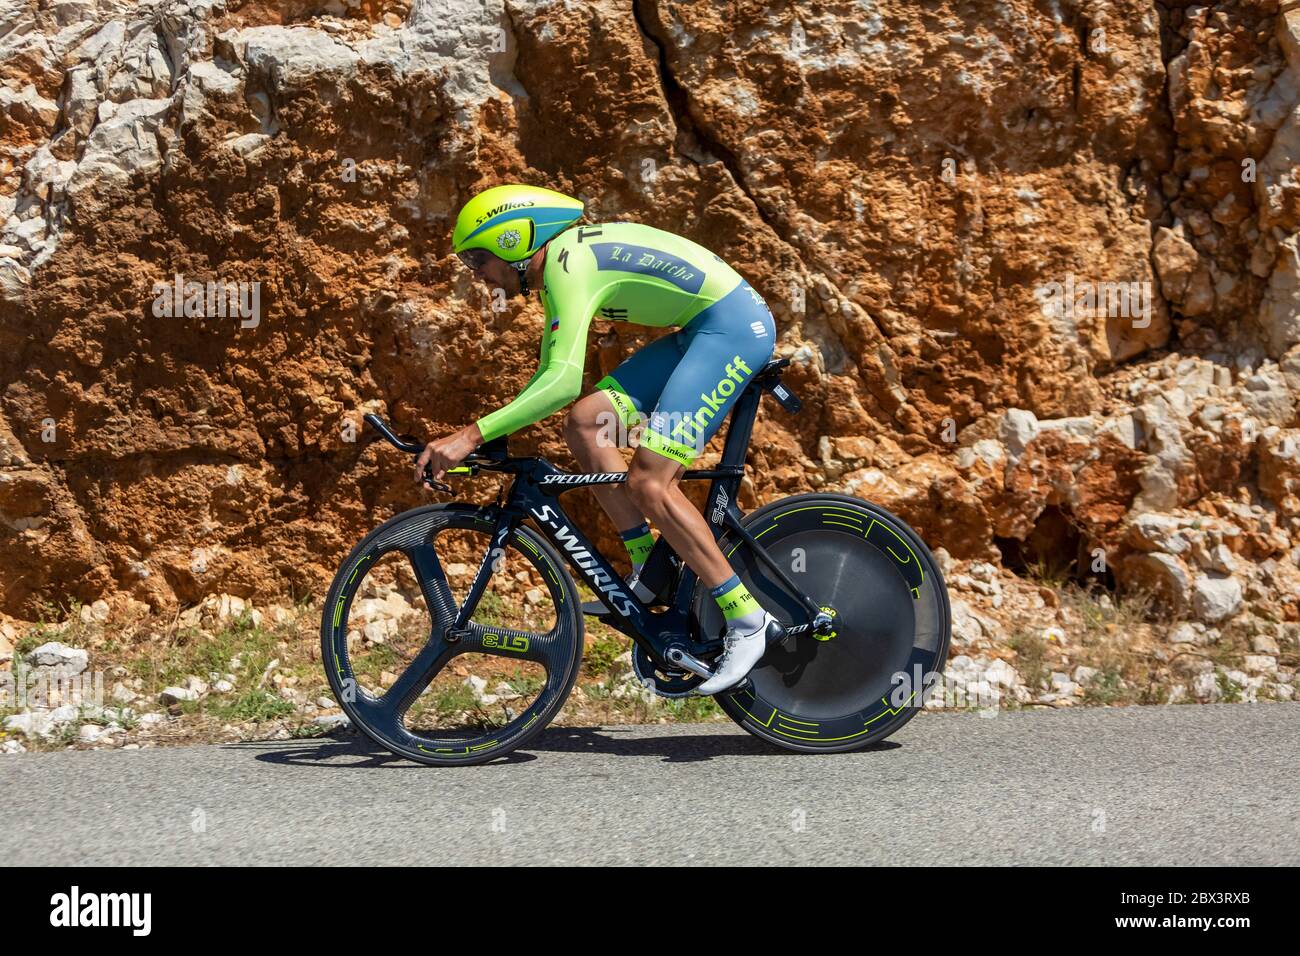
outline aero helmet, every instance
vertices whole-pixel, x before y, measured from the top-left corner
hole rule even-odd
[[[458,254],[477,249],[484,250],[522,270],[531,256],[548,241],[581,217],[584,206],[582,202],[549,189],[518,184],[509,184],[490,188],[476,195],[466,203],[457,216],[452,239],[454,252]]]

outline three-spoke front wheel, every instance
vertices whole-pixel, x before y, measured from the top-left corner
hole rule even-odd
[[[473,507],[435,504],[398,515],[365,537],[343,563],[329,592],[322,619],[322,656],[333,693],[352,722],[373,740],[397,754],[430,765],[474,764],[494,759],[526,743],[554,718],[569,694],[579,671],[584,643],[583,621],[576,587],[551,545],[526,527],[517,528],[498,551],[489,551],[494,524]],[[447,634],[486,555],[493,572],[464,635]]]

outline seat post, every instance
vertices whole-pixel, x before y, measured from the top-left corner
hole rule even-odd
[[[787,411],[793,413],[799,410],[800,402],[780,385],[780,372],[790,364],[790,358],[772,358],[750,379],[732,411],[720,465],[727,467],[743,467],[752,435],[752,430],[762,393],[766,389],[770,389]]]
[[[720,464],[725,467],[743,467],[751,438],[754,423],[761,394],[761,388],[752,379],[732,410]]]

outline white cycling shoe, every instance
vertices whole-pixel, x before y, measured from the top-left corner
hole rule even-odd
[[[773,637],[779,636],[783,630],[779,622],[769,613],[764,612],[762,622],[752,632],[742,632],[736,629],[729,629],[724,636],[724,651],[719,661],[714,675],[696,688],[696,693],[703,695],[713,695],[728,689],[741,681],[754,667],[764,655],[768,641],[771,627],[777,629]]]

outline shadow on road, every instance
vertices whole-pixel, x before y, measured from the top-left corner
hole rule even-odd
[[[642,728],[616,726],[612,727],[549,727],[528,749],[533,751],[559,753],[593,753],[642,757],[661,757],[667,762],[697,762],[719,757],[788,755],[801,756],[773,746],[747,733],[710,733],[649,736],[632,733]],[[902,745],[891,741],[884,741],[863,751],[888,750]]]
[[[495,766],[530,762],[547,753],[594,754],[661,759],[673,763],[693,763],[722,757],[803,756],[776,747],[745,733],[666,734],[662,736],[647,736],[633,732],[642,728],[617,726],[613,727],[550,727],[528,745],[488,764]],[[307,766],[362,768],[423,769],[421,765],[396,756],[359,734],[350,734],[300,741],[253,741],[224,745],[228,749],[254,753],[257,760],[275,764]],[[893,741],[883,741],[856,753],[866,755],[893,750],[902,745]]]

